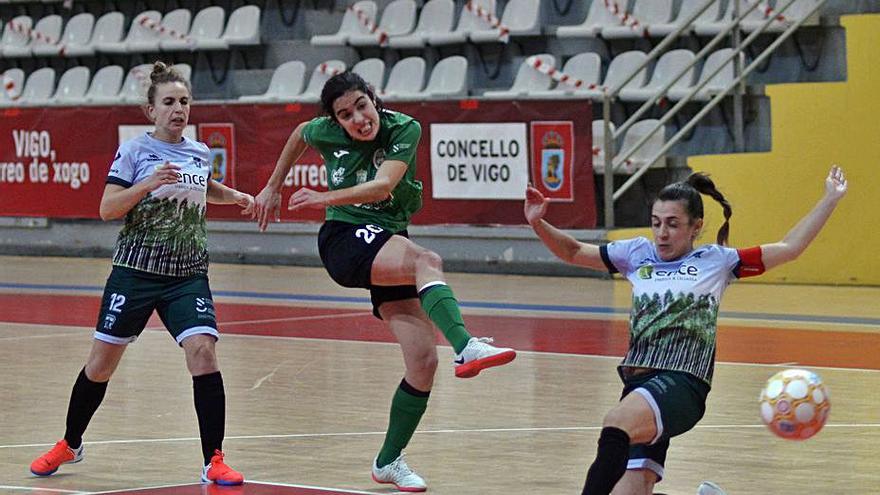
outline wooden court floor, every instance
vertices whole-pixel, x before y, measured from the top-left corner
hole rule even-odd
[[[45,479],[31,476],[28,463],[62,436],[69,391],[90,347],[101,289],[110,267],[107,259],[0,257],[0,493],[41,495],[107,493],[245,495],[284,494],[394,493],[370,479],[369,466],[382,441],[391,397],[403,373],[399,350],[381,323],[370,316],[366,292],[337,288],[321,269],[213,264],[210,275],[222,331],[218,352],[227,392],[226,458],[249,482],[232,490],[198,485],[200,454],[191,383],[180,351],[155,318],[138,341],[130,346],[85,437],[86,459]],[[716,375],[706,415],[696,429],[673,440],[659,494],[693,494],[701,480],[715,480],[732,495],[798,494],[880,494],[880,289],[744,284],[733,284],[722,305]],[[514,363],[465,381],[453,377],[450,348],[439,338],[441,363],[427,412],[406,453],[410,465],[428,481],[430,493],[440,495],[579,494],[604,414],[616,402],[621,387],[614,368],[626,347],[629,294],[627,283],[591,279],[450,274],[449,281],[461,302],[470,331],[521,351]],[[777,440],[759,423],[757,398],[764,381],[778,369],[798,366],[819,371],[831,391],[832,413],[826,429],[808,442]]]

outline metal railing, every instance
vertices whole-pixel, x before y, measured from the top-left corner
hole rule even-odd
[[[646,102],[616,130],[612,130],[610,117],[611,105],[621,90],[684,31],[692,26],[694,20],[718,0],[708,0],[677,29],[668,35],[649,54],[645,61],[641,64],[617,87],[603,95],[604,145],[604,174],[603,191],[606,229],[614,227],[614,203],[658,160],[677,143],[710,111],[721,102],[728,93],[737,88],[736,95],[740,97],[733,103],[740,106],[744,79],[760,65],[787,39],[828,1],[818,0],[808,14],[792,23],[744,69],[740,70],[744,50],[797,0],[790,0],[765,19],[762,24],[740,43],[738,37],[741,21],[759,6],[759,0],[748,0],[750,6],[743,12],[738,12],[739,1],[732,0],[734,9],[732,23],[719,32],[698,52],[693,60]],[[615,156],[614,142],[621,136],[646,112],[667,95],[668,90],[726,37],[733,32],[734,46],[731,54],[710,74],[701,76],[698,84],[664,114],[655,127],[619,156]],[[721,71],[734,59],[734,80],[719,92],[648,160],[638,169],[616,191],[613,186],[614,172],[626,163],[657,132],[665,128],[665,124],[671,119]],[[738,151],[742,140],[740,111],[738,120],[735,125],[738,129],[736,142]]]

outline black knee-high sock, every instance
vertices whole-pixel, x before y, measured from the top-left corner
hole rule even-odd
[[[589,469],[582,495],[608,495],[625,473],[628,464],[630,438],[626,432],[615,427],[604,427],[599,438],[597,457]]]
[[[77,378],[72,390],[67,413],[65,434],[64,438],[72,449],[78,449],[82,442],[82,437],[93,415],[96,411],[104,398],[108,382],[94,382],[87,378],[84,367]]]
[[[222,450],[222,443],[225,433],[225,393],[221,373],[218,371],[213,373],[193,377],[194,402],[199,424],[201,444],[206,466],[216,450]]]

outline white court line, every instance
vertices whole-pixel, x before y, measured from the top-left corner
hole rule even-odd
[[[0,489],[19,490],[35,491],[46,492],[63,493],[78,494],[84,494],[87,493],[80,490],[73,490],[55,489],[35,487],[22,486],[18,486],[0,485]]]
[[[267,319],[247,320],[236,320],[219,322],[218,325],[222,328],[227,326],[259,323],[290,322],[341,318],[345,318],[361,316],[372,316],[369,312],[363,311],[362,312],[321,315],[298,317],[288,317]],[[158,326],[156,327],[146,327],[145,330],[164,330],[165,326]]]
[[[115,493],[124,492],[128,492],[149,490],[153,490],[165,488],[169,488],[185,486],[199,486],[201,483],[186,483],[182,484],[173,484],[153,486],[136,488],[122,488],[104,491],[92,492],[81,492],[82,495],[94,495]]]
[[[245,483],[250,484],[258,484],[272,486],[277,486],[299,488],[318,490],[331,491],[344,493],[368,495],[376,495],[378,492],[372,492],[352,490],[336,488],[314,486],[310,485],[292,484],[276,482],[272,482],[256,481],[248,479]]]
[[[602,425],[594,426],[546,427],[496,428],[420,430],[415,431],[416,435],[429,434],[518,433],[553,432],[584,431],[601,431]],[[258,435],[226,436],[224,440],[257,440],[342,437],[384,436],[387,431],[381,431],[317,433],[275,434]],[[88,446],[117,444],[166,443],[200,441],[199,437],[181,437],[175,438],[140,439],[127,439],[83,442]],[[702,425],[697,424],[695,428],[699,429],[714,430],[746,429],[767,428],[762,424],[736,424]],[[850,428],[869,429],[880,428],[880,423],[828,423],[824,428]],[[29,448],[50,446],[53,444],[17,444],[13,445],[0,445],[0,449]]]
[[[72,333],[53,334],[35,335],[12,336],[6,337],[0,337],[0,340],[15,340],[36,339],[45,338],[68,337],[74,336],[78,337],[82,337],[82,333]]]

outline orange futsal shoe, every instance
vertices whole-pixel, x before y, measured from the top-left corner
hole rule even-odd
[[[67,441],[63,439],[57,442],[53,448],[33,461],[30,466],[30,470],[34,475],[41,476],[48,476],[56,472],[61,464],[80,462],[83,458],[83,448],[82,444],[78,449],[74,450],[69,447]]]
[[[461,378],[470,378],[476,376],[484,369],[492,367],[504,365],[514,360],[516,356],[516,352],[512,349],[506,348],[501,348],[490,345],[493,341],[493,338],[484,337],[480,338],[472,337],[460,354],[456,354],[454,360],[455,372],[455,376]]]
[[[243,475],[229,467],[224,461],[224,453],[219,450],[215,450],[215,454],[211,459],[209,464],[204,466],[201,477],[201,481],[207,483],[214,483],[220,485],[228,486],[241,485],[244,480]]]

